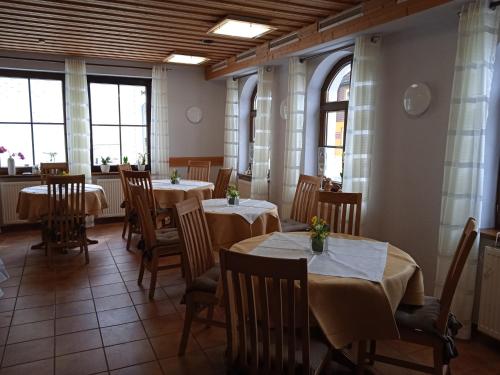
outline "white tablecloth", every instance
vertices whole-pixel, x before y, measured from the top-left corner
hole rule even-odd
[[[261,215],[270,211],[278,209],[275,204],[263,200],[243,199],[239,201],[239,205],[230,205],[227,203],[227,199],[210,199],[202,202],[205,213],[220,213],[235,214],[240,216],[246,220],[249,224],[253,224]]]
[[[214,186],[211,182],[192,180],[187,180],[181,179],[179,184],[172,184],[168,178],[164,180],[153,180],[152,182],[154,190],[181,190],[185,192],[193,189],[197,189],[206,187],[213,190]]]

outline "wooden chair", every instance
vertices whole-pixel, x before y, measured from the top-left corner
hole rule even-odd
[[[226,198],[227,188],[228,188],[231,177],[232,172],[233,168],[222,168],[220,169],[219,169],[217,177],[214,191],[213,198],[217,199],[220,198]]]
[[[122,234],[122,238],[125,238],[126,233],[128,225],[130,218],[130,203],[129,205],[130,198],[128,195],[129,193],[126,181],[122,172],[125,171],[132,171],[132,168],[130,164],[121,164],[117,166],[120,175],[120,179],[124,196],[124,200],[120,206],[125,209],[125,213]]]
[[[376,354],[376,347],[375,342],[371,342],[370,353],[364,353],[363,358],[368,358],[371,362],[378,361],[423,372],[434,374],[450,374],[449,361],[455,355],[447,355],[446,348],[454,348],[450,333],[456,330],[461,326],[450,313],[450,307],[461,275],[470,251],[477,236],[477,226],[475,218],[469,218],[465,226],[448,272],[440,298],[426,297],[424,306],[420,307],[400,305],[395,315],[400,334],[401,340],[433,348],[433,366],[427,366],[399,359]]]
[[[48,202],[48,214],[42,225],[44,226],[43,234],[45,246],[45,251],[49,258],[49,263],[52,267],[53,261],[53,253],[55,249],[65,250],[76,247],[80,247],[80,252],[85,252],[85,260],[88,265],[89,259],[85,222],[85,175],[63,176],[59,176],[47,175]]]
[[[133,205],[137,212],[145,245],[142,257],[138,280],[138,284],[142,285],[145,267],[151,272],[151,278],[149,292],[149,298],[153,300],[155,291],[158,270],[176,268],[181,266],[181,264],[170,264],[159,266],[159,262],[160,258],[181,255],[181,245],[177,230],[172,228],[156,230],[151,214],[148,197],[145,190],[142,186],[129,184],[130,196],[134,203]]]
[[[318,194],[318,217],[322,218],[329,224],[331,232],[349,234],[359,236],[360,234],[361,213],[362,195],[361,193],[354,193],[332,192],[320,191]]]
[[[304,175],[300,175],[293,202],[291,212],[290,219],[284,219],[281,223],[283,232],[304,231],[308,229],[310,221],[313,215],[314,206],[316,201],[316,194],[320,187],[321,183],[321,177]]]
[[[243,254],[221,249],[220,260],[226,312],[226,321],[228,366],[232,373],[267,374],[318,374],[329,359],[329,347],[321,341],[311,337],[309,319],[307,259],[277,259]]]
[[[187,179],[190,180],[209,181],[210,176],[210,172],[211,162],[209,161],[197,161],[189,160],[188,163]]]
[[[191,198],[174,205],[174,213],[182,245],[182,253],[183,267],[186,283],[186,291],[184,297],[186,309],[183,332],[179,348],[179,355],[184,356],[193,320],[200,321],[212,325],[224,327],[224,323],[213,320],[213,308],[218,302],[216,291],[220,275],[220,268],[215,263],[209,229],[203,209],[200,202],[197,198]],[[207,308],[207,315],[206,319],[199,316],[201,312]]]
[[[53,163],[40,163],[40,170],[41,184],[43,185],[47,183],[47,177],[51,175],[60,175],[64,172],[69,174],[69,170],[68,163],[64,162],[57,162]]]

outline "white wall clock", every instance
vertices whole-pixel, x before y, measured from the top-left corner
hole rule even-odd
[[[431,101],[431,92],[429,88],[426,84],[422,83],[414,83],[407,88],[404,94],[403,99],[403,106],[407,114],[414,116],[419,116],[426,112],[430,105]]]
[[[198,124],[202,121],[203,117],[203,113],[202,109],[196,106],[190,106],[186,111],[186,117],[189,122],[193,124]]]

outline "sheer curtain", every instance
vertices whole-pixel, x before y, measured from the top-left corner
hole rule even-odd
[[[69,171],[73,174],[85,174],[88,183],[91,181],[90,147],[90,129],[89,112],[88,91],[85,60],[80,59],[65,59],[65,90],[66,112],[66,127]]]
[[[273,72],[272,67],[259,67],[258,72],[257,101],[256,105],[255,132],[254,153],[252,169],[251,197],[256,199],[268,200],[268,183],[267,179],[270,163],[270,151],[272,139],[271,121]]]
[[[499,12],[490,10],[488,1],[477,1],[463,6],[459,23],[458,41],[448,128],[442,197],[438,255],[435,294],[440,295],[453,256],[464,225],[468,217],[475,217],[480,224],[483,186],[485,133],[488,107],[498,35]],[[464,326],[458,335],[462,338],[470,337],[471,322],[477,261],[477,243],[472,251],[457,289],[452,309]]]
[[[286,133],[284,163],[284,178],[282,208],[282,216],[286,218],[289,217],[297,183],[301,170],[301,164],[303,148],[304,117],[306,82],[306,64],[300,62],[299,57],[291,57],[289,60],[288,83],[288,106],[286,124]]]
[[[378,87],[380,58],[380,51],[381,41],[379,37],[361,36],[356,38],[352,68],[348,112],[348,117],[345,141],[345,147],[342,192],[359,192],[363,194],[363,210],[365,214],[368,209],[371,169],[372,151],[375,128],[376,115],[375,113],[376,95]],[[363,214],[362,218],[367,215]]]
[[[232,179],[234,179],[238,171],[239,134],[239,112],[238,89],[238,80],[233,80],[232,78],[228,78],[226,82],[226,94],[225,117],[224,148],[224,168],[233,168],[233,174]]]
[[[166,64],[154,65],[152,70],[151,117],[151,150],[150,161],[152,174],[157,178],[166,178],[169,173],[169,140],[167,86],[167,68]]]

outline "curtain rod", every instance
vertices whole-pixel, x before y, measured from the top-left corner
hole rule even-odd
[[[257,72],[251,72],[253,73],[249,73],[241,75],[236,76],[236,75],[232,77],[233,81],[235,81],[241,78],[243,78],[257,74]]]
[[[349,48],[355,46],[355,45],[356,44],[352,43],[341,47],[339,47],[329,50],[317,53],[312,55],[301,57],[300,56],[299,60],[301,63],[307,60],[320,56],[348,49]]]

